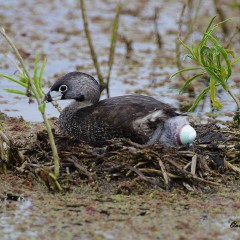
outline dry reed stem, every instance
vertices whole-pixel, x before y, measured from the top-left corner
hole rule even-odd
[[[236,166],[232,164],[225,159],[224,160],[224,166],[228,169],[233,170],[235,172],[240,173],[240,168],[239,168]]]
[[[156,42],[159,49],[162,49],[162,44],[163,46],[162,39],[162,38],[160,34],[158,28],[159,30],[158,24],[159,12],[159,8],[156,7],[154,11],[154,19],[153,17],[154,23],[154,27],[155,31],[154,31],[156,39]]]
[[[191,173],[192,175],[196,175],[196,171],[197,161],[197,154],[196,154],[192,157],[191,166]]]
[[[11,148],[12,142],[0,129],[0,139],[1,137],[3,141],[7,144],[9,148]],[[22,153],[17,149],[16,150],[18,154],[19,159],[20,157],[21,162],[24,162],[25,160],[25,159]]]
[[[164,180],[167,186],[169,183],[169,177],[165,167],[162,161],[159,159],[159,165],[161,169]]]

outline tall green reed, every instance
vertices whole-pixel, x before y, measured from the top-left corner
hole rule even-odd
[[[0,76],[9,80],[23,87],[26,90],[24,91],[12,89],[5,89],[5,91],[16,94],[26,95],[29,99],[33,98],[36,99],[38,105],[38,109],[40,112],[44,121],[44,124],[48,133],[48,135],[52,151],[54,162],[54,176],[52,175],[50,176],[57,178],[59,175],[59,171],[60,167],[59,162],[60,162],[52,131],[51,132],[51,127],[45,113],[45,109],[46,105],[42,100],[44,93],[42,89],[42,83],[43,75],[46,64],[46,59],[44,59],[41,68],[39,65],[39,58],[37,55],[34,66],[33,75],[32,77],[24,62],[17,48],[13,42],[8,36],[3,28],[0,28],[0,33],[7,42],[11,48],[13,53],[17,60],[19,64],[18,72],[16,76],[17,77],[13,77],[5,74],[0,74]],[[59,183],[58,185],[58,189],[61,190]]]
[[[84,25],[85,34],[87,38],[88,44],[90,50],[90,54],[95,68],[97,73],[99,82],[102,90],[106,89],[107,93],[107,97],[109,97],[110,93],[109,92],[109,87],[110,79],[112,68],[114,61],[115,52],[117,37],[118,36],[119,22],[120,17],[121,5],[122,4],[118,3],[116,9],[116,13],[112,26],[111,38],[108,62],[108,71],[106,79],[105,80],[101,72],[97,57],[97,54],[94,47],[90,31],[89,30],[88,23],[88,19],[86,13],[86,9],[85,0],[80,0],[81,6],[82,17]]]

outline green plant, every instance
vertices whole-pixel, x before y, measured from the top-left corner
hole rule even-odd
[[[105,81],[100,69],[97,58],[97,55],[92,42],[92,38],[89,29],[88,24],[88,20],[86,14],[85,0],[80,0],[81,5],[81,9],[84,26],[85,34],[87,38],[88,43],[92,60],[97,73],[99,82],[100,82],[101,90],[107,89],[107,95],[109,98],[109,85],[111,72],[114,61],[115,50],[118,32],[119,20],[120,16],[121,4],[117,4],[116,13],[113,23],[112,28],[111,38],[109,54],[108,65],[108,71],[107,76]]]
[[[38,108],[41,114],[44,121],[45,126],[47,130],[50,143],[53,155],[55,169],[54,167],[54,174],[56,178],[59,176],[59,158],[57,150],[51,128],[45,113],[45,109],[46,103],[43,103],[42,100],[44,93],[42,89],[42,80],[43,74],[46,64],[45,58],[39,72],[39,58],[37,55],[34,66],[33,77],[31,77],[29,72],[18,50],[10,38],[8,37],[3,28],[0,28],[0,33],[5,39],[7,41],[19,63],[20,67],[18,70],[17,78],[4,74],[0,74],[0,76],[5,78],[25,88],[25,91],[23,91],[12,89],[4,89],[8,92],[18,94],[25,95],[30,98],[35,98],[38,104]],[[60,184],[59,189],[60,191]]]
[[[179,38],[179,40],[188,53],[183,58],[189,58],[198,66],[196,67],[185,68],[178,71],[171,75],[171,79],[175,76],[184,72],[190,71],[194,71],[195,75],[187,80],[184,84],[180,90],[180,93],[186,88],[195,80],[202,77],[207,74],[209,78],[209,85],[201,91],[195,100],[189,111],[194,111],[198,104],[204,97],[207,92],[210,92],[210,98],[213,105],[217,108],[221,109],[222,105],[216,98],[216,87],[221,86],[233,99],[236,103],[238,112],[240,109],[240,103],[237,97],[233,93],[229,86],[228,81],[231,76],[232,72],[232,65],[239,61],[240,57],[236,58],[233,50],[225,49],[220,43],[217,38],[213,36],[213,32],[217,29],[219,25],[229,20],[229,19],[219,23],[212,26],[215,17],[213,17],[210,22],[201,40],[198,44],[193,45],[191,48],[188,46]],[[231,56],[234,60],[230,60]]]

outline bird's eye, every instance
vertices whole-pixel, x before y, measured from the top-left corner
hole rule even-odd
[[[66,85],[62,85],[59,87],[59,91],[62,93],[66,91],[67,91],[68,87]]]

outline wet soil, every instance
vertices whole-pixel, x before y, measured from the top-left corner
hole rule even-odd
[[[231,228],[230,226],[233,221],[239,221],[239,192],[235,192],[230,190],[221,190],[217,193],[203,194],[184,193],[176,190],[172,192],[153,190],[141,195],[132,195],[128,196],[120,194],[113,194],[106,191],[103,193],[98,193],[89,185],[78,187],[66,194],[50,194],[47,189],[38,183],[33,184],[27,180],[9,173],[1,176],[1,182],[0,189],[2,194],[2,201],[0,209],[1,216],[0,221],[0,239],[97,239],[198,239],[238,239],[240,228]],[[22,200],[16,201],[12,200],[12,195],[17,196],[21,196]],[[7,200],[3,200],[7,196]]]

